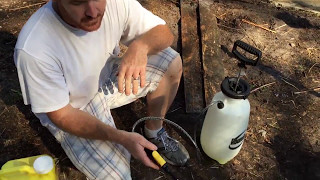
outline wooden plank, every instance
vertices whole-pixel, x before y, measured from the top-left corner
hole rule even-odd
[[[200,27],[201,31],[202,58],[204,85],[205,99],[206,105],[210,104],[213,97],[216,92],[220,91],[220,85],[224,77],[224,69],[221,56],[220,55],[220,50],[219,31],[216,18],[214,14],[215,10],[212,0],[199,0]]]
[[[181,28],[182,50],[183,67],[184,85],[186,110],[187,113],[201,112],[204,107],[204,92],[202,83],[203,81],[202,70],[202,66],[200,57],[199,46],[199,40],[197,24],[197,15],[198,1],[192,0],[180,0],[181,16]]]

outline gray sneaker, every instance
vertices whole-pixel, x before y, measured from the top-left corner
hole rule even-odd
[[[185,165],[187,161],[190,157],[188,152],[184,146],[178,141],[168,136],[168,135],[164,128],[162,128],[157,134],[157,138],[149,138],[148,140],[154,144],[158,147],[158,151],[162,156],[169,164],[177,166],[181,166]]]

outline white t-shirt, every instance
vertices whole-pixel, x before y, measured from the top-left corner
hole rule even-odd
[[[108,71],[105,67],[107,60],[114,55],[119,47],[119,41],[125,44],[129,44],[133,39],[160,24],[166,23],[161,19],[142,7],[136,0],[107,0],[106,10],[102,22],[101,26],[97,31],[89,32],[74,28],[64,22],[56,13],[53,9],[51,1],[38,10],[28,21],[24,26],[19,35],[15,50],[14,59],[16,64],[23,97],[25,104],[31,104],[32,111],[35,113],[44,113],[57,110],[65,106],[69,103],[75,108],[80,108],[86,105],[93,97],[97,92],[104,79],[108,75]]]

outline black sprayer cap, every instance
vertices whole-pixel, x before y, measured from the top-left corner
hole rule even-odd
[[[250,87],[248,83],[244,80],[243,79],[239,79],[238,85],[236,89],[235,89],[237,82],[237,78],[235,77],[227,77],[222,81],[221,85],[221,89],[224,94],[229,97],[235,99],[245,99],[249,96],[250,92]]]

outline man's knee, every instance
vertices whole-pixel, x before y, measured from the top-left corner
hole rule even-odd
[[[174,60],[173,58],[173,60],[169,66],[169,67],[166,73],[168,74],[170,78],[175,78],[180,80],[182,73],[182,60],[179,54],[178,54]]]

